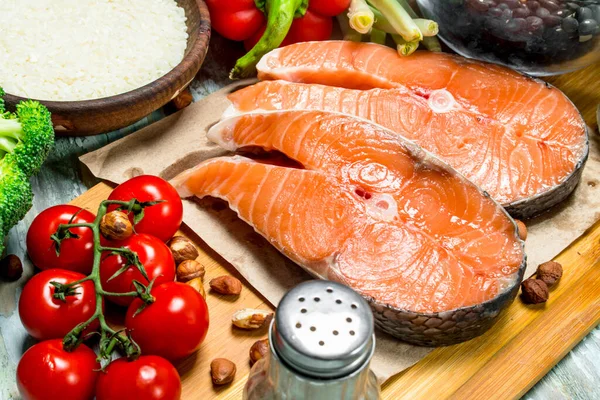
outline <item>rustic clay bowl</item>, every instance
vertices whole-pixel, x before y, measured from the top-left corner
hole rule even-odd
[[[51,112],[56,134],[63,136],[85,136],[112,131],[125,127],[137,121],[166,104],[176,96],[192,81],[202,65],[207,51],[210,38],[210,20],[208,8],[203,0],[175,0],[184,9],[187,19],[188,42],[184,58],[174,69],[160,78],[144,86],[122,94],[93,100],[75,101],[41,101]],[[9,109],[13,109],[16,104],[25,98],[7,94],[5,100]]]

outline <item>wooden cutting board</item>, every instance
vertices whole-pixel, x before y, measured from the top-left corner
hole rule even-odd
[[[544,375],[590,331],[600,322],[600,222],[592,227],[555,259],[564,266],[564,274],[559,284],[551,291],[549,301],[544,305],[526,306],[518,298],[501,317],[498,323],[484,335],[465,343],[435,350],[411,368],[393,377],[382,386],[383,399],[507,399],[520,397]],[[183,381],[183,399],[240,399],[249,369],[248,350],[256,340],[266,337],[266,330],[255,332],[243,331],[231,326],[231,315],[240,308],[255,308],[274,309],[258,293],[254,291],[228,263],[206,245],[187,227],[183,226],[181,233],[195,242],[200,250],[199,260],[206,268],[205,285],[210,316],[210,327],[208,335],[200,350],[177,365]],[[215,388],[211,383],[209,373],[209,362],[218,357],[228,358],[237,364],[237,373],[234,382],[227,386]],[[240,297],[234,300],[209,292],[207,282],[214,277],[226,274],[235,275],[245,283]],[[110,187],[102,182],[71,202],[94,211],[110,192]]]

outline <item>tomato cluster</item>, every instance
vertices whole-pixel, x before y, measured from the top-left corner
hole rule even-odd
[[[266,28],[266,18],[263,12],[257,8],[254,0],[233,0],[229,1],[217,0],[206,0],[211,16],[211,26],[221,35],[229,39],[237,41],[243,41],[246,50],[250,50],[261,38]],[[333,22],[332,18],[345,11],[349,6],[351,0],[309,0],[308,8],[303,16],[294,20],[281,46],[289,45],[297,42],[320,41],[329,39],[333,30]]]
[[[40,213],[32,223],[26,238],[29,256],[36,267],[42,270],[25,285],[19,303],[19,314],[24,327],[31,336],[40,341],[25,352],[17,367],[17,384],[23,400],[88,399],[180,399],[181,384],[178,372],[170,363],[194,353],[206,337],[209,323],[207,304],[201,294],[190,286],[175,281],[175,263],[171,251],[166,244],[180,227],[183,211],[181,199],[169,183],[155,176],[140,176],[121,184],[111,193],[109,200],[129,202],[133,199],[145,204],[141,211],[121,210],[128,213],[135,232],[125,240],[112,242],[104,238],[96,244],[92,229],[87,226],[58,229],[61,224],[96,224],[96,216],[78,207],[67,205],[54,206]],[[126,332],[141,350],[141,356],[133,361],[124,357],[113,361],[102,372],[94,351],[83,343],[70,349],[65,347],[62,338],[69,335],[76,326],[94,318],[80,336],[86,340],[99,336],[92,334],[102,326],[97,318],[107,305],[103,300],[113,303],[112,307],[124,310]],[[99,270],[92,269],[98,244],[107,249],[128,249],[142,265],[148,281],[126,255],[108,250],[99,255]],[[146,286],[153,301],[145,305],[142,298],[111,295],[136,291],[134,280]],[[66,285],[78,282],[64,297],[58,296],[57,285]],[[117,205],[110,205],[108,211],[116,209]],[[96,295],[109,292],[105,297]]]

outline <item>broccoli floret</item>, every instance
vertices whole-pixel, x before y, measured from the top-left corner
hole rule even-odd
[[[29,178],[39,170],[54,143],[54,132],[49,111],[40,103],[30,100],[24,101],[17,105],[15,113],[5,112],[3,99],[1,97],[4,92],[0,87],[0,229],[1,239],[7,234],[9,230],[21,220],[32,206],[33,194]],[[3,250],[3,240],[0,241],[0,255]]]
[[[2,118],[0,118],[0,150],[5,152],[14,154],[16,162],[24,173],[29,177],[36,173],[40,168],[47,156],[54,143],[54,133],[50,113],[46,107],[35,101],[28,100],[22,102],[17,105],[15,114],[8,113],[4,113]]]
[[[6,235],[11,227],[17,224],[25,215],[32,206],[33,192],[28,178],[18,166],[12,154],[6,154],[0,163],[0,217],[2,220],[3,229],[2,234]]]

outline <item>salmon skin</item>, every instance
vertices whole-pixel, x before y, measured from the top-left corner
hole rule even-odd
[[[231,98],[240,111],[256,109],[320,109],[344,112],[368,118],[397,132],[436,154],[487,191],[513,215],[520,218],[529,218],[564,200],[577,185],[589,151],[587,129],[576,107],[556,88],[503,67],[479,62],[443,53],[417,52],[409,57],[398,57],[394,50],[377,44],[341,41],[299,43],[274,50],[263,57],[258,65],[259,78],[263,80],[277,79],[293,82],[334,86],[353,90],[298,85],[286,86],[282,83],[263,84],[234,93]]]
[[[391,131],[362,119],[343,114],[318,111],[282,111],[247,114],[223,120],[209,130],[208,137],[227,150],[257,146],[269,151],[279,151],[302,165],[302,169],[261,163],[239,156],[210,159],[174,178],[172,182],[182,196],[215,197],[226,200],[234,211],[281,252],[316,277],[332,280],[348,285],[369,300],[382,329],[402,339],[416,344],[441,345],[463,341],[483,333],[495,320],[499,313],[515,296],[525,268],[525,254],[514,223],[506,211],[479,188],[442,161]]]

